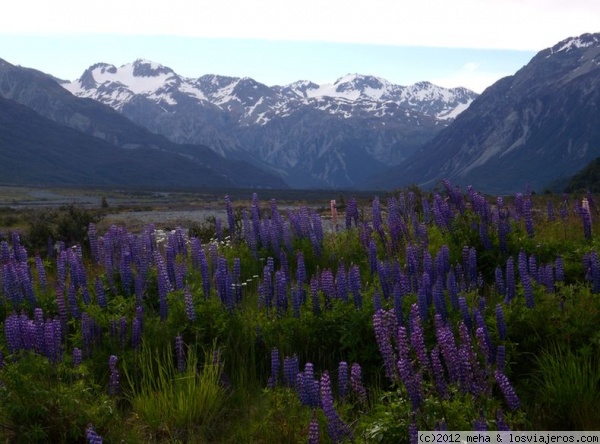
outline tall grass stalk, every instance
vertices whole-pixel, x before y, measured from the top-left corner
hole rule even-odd
[[[600,415],[598,415],[598,405],[600,405],[600,357],[589,349],[575,352],[563,346],[554,345],[544,351],[536,358],[538,370],[534,378],[536,396],[545,412],[553,416],[548,418],[550,427],[563,427],[563,430],[570,428],[574,430],[597,430],[600,426]],[[566,419],[570,423],[565,423]]]
[[[222,367],[221,363],[213,363],[212,352],[206,353],[203,365],[199,365],[198,358],[193,348],[188,349],[186,359],[186,370],[181,374],[177,369],[170,345],[161,350],[144,345],[134,359],[134,369],[124,365],[124,371],[129,389],[129,400],[135,413],[146,425],[154,435],[165,435],[171,439],[188,441],[193,438],[201,441],[217,429],[219,419],[226,409],[227,395],[220,382]]]

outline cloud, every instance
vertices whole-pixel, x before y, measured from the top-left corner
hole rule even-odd
[[[338,0],[306,0],[292,3],[279,0],[225,0],[208,2],[199,0],[172,0],[167,3],[154,0],[105,0],[101,3],[76,0],[58,0],[52,1],[23,0],[3,5],[0,32],[5,34],[90,33],[136,35],[177,35],[193,37],[260,39],[304,41],[318,41],[415,46],[541,50],[569,36],[598,31],[600,11],[596,0],[571,0],[567,2],[555,0],[410,0],[392,2],[388,0],[371,0],[367,3],[357,3]]]

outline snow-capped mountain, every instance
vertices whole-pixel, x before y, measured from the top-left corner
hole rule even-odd
[[[78,80],[61,85],[76,96],[90,98],[110,106],[135,122],[178,143],[205,144],[226,157],[248,160],[277,172],[293,187],[349,187],[386,166],[401,162],[469,106],[478,94],[463,88],[445,89],[424,81],[410,86],[395,85],[381,78],[356,74],[347,75],[330,84],[318,85],[309,81],[300,81],[284,86],[268,86],[247,77],[239,78],[208,74],[195,79],[180,76],[171,69],[156,63],[141,59],[118,68],[107,63],[98,63],[87,69]]]
[[[514,74],[499,80],[478,97],[468,109],[403,164],[373,178],[364,186],[387,188],[416,184],[425,187],[432,187],[440,180],[445,178],[460,186],[471,185],[480,190],[492,193],[512,193],[521,190],[527,182],[536,190],[541,191],[552,183],[567,179],[600,156],[600,32],[568,38],[538,53],[529,63]]]

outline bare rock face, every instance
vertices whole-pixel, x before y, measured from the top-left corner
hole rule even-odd
[[[525,66],[512,76],[501,79],[485,91],[445,129],[418,151],[412,158],[384,174],[367,182],[366,187],[380,186],[390,188],[413,184],[430,188],[445,178],[458,185],[472,185],[478,189],[492,193],[512,193],[523,189],[528,182],[534,190],[541,191],[552,182],[572,176],[600,155],[600,34],[585,34],[578,37],[570,38],[540,52]]]

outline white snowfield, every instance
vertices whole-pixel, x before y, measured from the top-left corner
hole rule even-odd
[[[382,78],[357,74],[349,74],[340,78],[333,83],[318,85],[307,80],[300,81],[284,86],[267,86],[247,77],[237,78],[209,74],[196,79],[179,76],[172,69],[151,61],[139,59],[132,63],[117,67],[104,63],[99,63],[87,69],[80,79],[62,85],[69,91],[80,97],[92,98],[119,110],[137,96],[142,96],[158,104],[167,112],[176,112],[175,106],[184,99],[193,99],[200,105],[215,105],[226,111],[236,110],[239,119],[247,124],[265,125],[273,116],[287,116],[300,106],[312,106],[347,119],[359,112],[373,112],[375,117],[385,114],[387,103],[399,105],[409,111],[418,111],[440,120],[451,120],[468,107],[477,94],[464,88],[446,89],[424,81],[408,86],[395,85]]]

